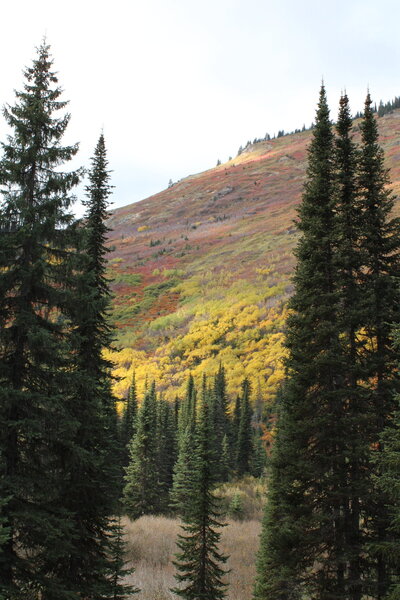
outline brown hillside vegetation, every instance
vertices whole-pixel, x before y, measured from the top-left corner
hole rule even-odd
[[[294,221],[305,176],[307,152],[311,131],[305,131],[248,147],[244,153],[230,161],[206,172],[187,177],[155,196],[112,212],[108,222],[110,229],[110,275],[114,277],[115,300],[112,318],[118,328],[118,343],[121,349],[110,357],[117,363],[116,374],[121,378],[116,384],[116,392],[121,397],[125,395],[134,369],[140,389],[147,377],[156,379],[159,390],[171,399],[182,392],[185,379],[190,372],[197,378],[202,372],[215,373],[221,361],[227,369],[230,395],[236,394],[245,375],[249,377],[255,390],[266,400],[271,399],[282,376],[283,337],[287,299],[291,292],[290,277],[294,263],[292,252],[298,237]],[[380,134],[395,193],[400,191],[400,110],[378,119]],[[356,138],[359,124],[355,121]]]
[[[135,521],[125,520],[124,525],[126,537],[128,566],[135,567],[135,572],[132,576],[127,578],[128,583],[141,588],[141,592],[133,597],[138,600],[170,600],[178,598],[169,589],[177,584],[174,578],[175,569],[172,563],[176,549],[175,541],[180,530],[179,522],[175,519],[152,516],[145,516]],[[229,585],[227,596],[227,600],[249,600],[252,596],[252,590],[255,573],[255,556],[258,549],[261,524],[257,519],[250,521],[232,521],[222,530],[221,551],[230,556],[226,567],[232,570],[226,577],[226,581]]]

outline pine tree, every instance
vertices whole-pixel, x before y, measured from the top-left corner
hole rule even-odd
[[[176,556],[177,560],[174,564],[177,569],[176,580],[181,583],[186,583],[185,587],[176,588],[172,591],[187,600],[218,600],[224,598],[226,585],[222,580],[225,572],[221,566],[228,558],[219,553],[218,548],[220,534],[216,529],[222,526],[216,504],[216,499],[213,494],[213,487],[215,483],[215,471],[213,451],[210,442],[210,424],[208,412],[208,402],[202,402],[200,417],[196,432],[194,475],[191,486],[187,512],[184,517],[183,534],[178,536],[178,547],[180,551]]]
[[[61,141],[69,121],[69,115],[57,116],[65,107],[52,65],[48,45],[44,42],[38,49],[33,65],[25,70],[24,89],[16,94],[16,104],[3,110],[11,132],[3,146],[3,156],[0,166],[0,182],[3,199],[0,215],[0,315],[2,326],[0,330],[0,470],[0,496],[5,502],[1,507],[1,519],[8,533],[8,538],[4,545],[0,567],[0,589],[7,598],[36,598],[39,594],[46,600],[70,598],[71,589],[54,567],[68,551],[72,537],[70,513],[64,504],[62,493],[65,456],[80,452],[75,443],[77,424],[71,410],[71,390],[74,386],[68,334],[70,328],[68,296],[72,286],[71,279],[74,240],[71,215],[68,211],[73,199],[71,192],[80,179],[81,171],[67,173],[59,167],[71,160],[78,150],[77,145],[62,146]]]
[[[158,485],[159,475],[157,471],[156,421],[155,402],[155,390],[153,385],[146,394],[139,411],[136,426],[136,433],[131,443],[130,450],[130,462],[126,469],[125,484],[123,495],[123,502],[126,513],[131,519],[136,519],[145,514],[153,514],[157,512],[158,504]]]

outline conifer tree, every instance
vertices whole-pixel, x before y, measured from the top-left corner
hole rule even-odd
[[[377,124],[372,109],[372,103],[369,93],[366,99],[363,119],[361,123],[361,146],[359,176],[358,181],[363,218],[360,244],[363,262],[363,267],[361,283],[363,292],[363,305],[365,313],[365,359],[366,376],[370,393],[369,400],[372,411],[370,440],[371,447],[381,451],[379,436],[390,420],[395,407],[394,394],[399,388],[399,380],[396,369],[396,352],[393,346],[392,329],[399,321],[398,285],[399,269],[400,227],[398,219],[390,217],[393,206],[393,197],[388,187],[389,180],[388,172],[385,168],[383,151],[379,144]],[[370,535],[377,549],[386,541],[389,518],[386,506],[387,502],[380,490],[373,490],[369,495],[369,501],[365,509],[367,518],[372,527]],[[368,592],[380,599],[386,595],[391,584],[391,569],[383,555],[378,552],[373,568],[376,574]]]
[[[340,335],[342,362],[341,373],[337,375],[338,387],[337,396],[341,398],[338,403],[341,441],[343,452],[336,485],[337,495],[337,514],[342,514],[343,518],[336,521],[337,538],[341,546],[340,554],[344,557],[338,575],[348,588],[349,599],[357,600],[361,597],[365,571],[362,558],[364,539],[364,531],[361,520],[361,498],[368,494],[369,483],[365,474],[369,451],[367,443],[370,417],[365,395],[365,388],[361,383],[364,375],[362,362],[363,342],[360,338],[360,331],[365,321],[363,306],[363,294],[360,282],[362,268],[362,254],[359,248],[363,214],[360,203],[357,178],[359,155],[352,133],[353,124],[347,94],[340,98],[335,144],[336,176],[335,180],[336,218],[335,267],[338,292],[337,316]]]
[[[340,410],[341,397],[336,392],[342,366],[337,319],[337,293],[333,258],[335,245],[334,154],[333,134],[325,90],[322,86],[308,159],[307,179],[299,212],[299,227],[302,233],[296,252],[297,264],[294,277],[295,291],[290,304],[292,312],[287,325],[287,344],[289,351],[287,362],[287,379],[282,408],[284,419],[280,421],[281,438],[273,457],[270,496],[264,527],[276,516],[278,525],[263,533],[264,537],[258,563],[258,578],[255,595],[256,600],[267,598],[272,589],[280,600],[301,596],[303,589],[314,598],[343,598],[344,590],[340,574],[342,566],[341,541],[336,538],[337,516],[336,488],[343,458],[341,443]]]
[[[387,502],[388,510],[389,525],[385,533],[385,539],[379,541],[379,553],[385,560],[391,575],[391,580],[387,596],[387,600],[399,600],[400,596],[400,406],[398,406],[392,423],[386,426],[381,438],[382,451],[377,454],[376,460],[379,474],[377,484]]]
[[[174,593],[187,600],[218,600],[224,598],[226,585],[222,580],[225,572],[221,565],[228,559],[218,551],[218,544],[221,534],[216,530],[223,525],[220,523],[216,499],[213,494],[213,488],[215,484],[215,471],[213,450],[210,443],[210,421],[208,413],[208,403],[206,399],[202,404],[199,421],[196,431],[194,471],[188,504],[188,510],[184,516],[183,535],[178,535],[178,547],[180,551],[176,556],[177,560],[174,564],[177,569],[176,580],[186,586],[173,589]]]
[[[139,410],[136,425],[136,433],[132,440],[130,448],[130,462],[126,469],[125,484],[123,495],[123,502],[126,513],[131,519],[136,519],[145,514],[153,514],[157,512],[159,499],[158,494],[158,485],[159,475],[157,471],[156,421],[155,404],[155,390],[153,385],[150,390],[146,393],[142,404]]]
[[[209,405],[210,416],[213,422],[213,426],[212,430],[214,434],[215,452],[215,456],[222,459],[223,455],[223,440],[229,433],[228,404],[226,389],[226,379],[224,367],[220,364],[219,369],[214,379],[213,392],[209,400]],[[217,474],[217,478],[222,482],[227,480],[228,474],[225,465],[219,459],[216,464]]]
[[[170,505],[180,516],[184,516],[187,510],[190,497],[190,491],[194,472],[193,455],[194,437],[189,425],[180,439],[180,443],[178,457],[173,470],[173,484],[170,493]]]
[[[242,395],[240,401],[240,418],[236,450],[236,467],[238,475],[242,476],[246,473],[250,473],[250,468],[253,450],[253,436],[251,422],[252,412],[250,404],[250,384],[247,378],[242,382]]]
[[[157,471],[159,475],[158,488],[159,492],[159,512],[163,513],[167,513],[169,508],[169,495],[172,487],[173,479],[173,469],[176,461],[175,440],[176,435],[173,410],[173,406],[163,398],[159,397],[157,409],[157,430],[156,434],[157,446]]]
[[[81,171],[69,172],[59,168],[76,154],[78,146],[62,146],[62,138],[69,121],[69,114],[58,115],[65,107],[52,65],[48,44],[44,42],[38,49],[33,65],[25,70],[24,89],[16,93],[16,104],[3,110],[11,132],[3,146],[3,156],[0,166],[0,182],[3,199],[0,216],[0,318],[3,325],[0,329],[0,496],[3,500],[0,519],[8,531],[8,538],[4,545],[0,567],[0,588],[6,597],[24,597],[62,600],[70,597],[72,582],[65,583],[55,566],[68,551],[72,537],[70,513],[65,506],[62,494],[65,457],[81,452],[76,446],[77,424],[71,410],[71,390],[74,386],[68,335],[70,322],[68,296],[72,285],[73,255],[72,216],[68,211],[73,199],[71,192],[80,179]]]
[[[258,478],[262,476],[266,467],[267,457],[265,449],[262,440],[259,429],[255,429],[253,436],[252,449],[253,449],[250,462],[250,472],[253,476]]]
[[[127,600],[140,591],[139,589],[125,583],[123,583],[123,578],[133,573],[133,569],[126,569],[125,552],[125,545],[123,537],[123,530],[120,517],[112,522],[111,535],[111,542],[109,552],[110,556],[109,561],[109,576],[111,592],[107,597],[111,600]]]
[[[196,391],[192,375],[190,375],[188,381],[185,399],[180,403],[178,419],[177,448],[178,452],[176,462],[173,469],[173,483],[170,495],[170,505],[179,515],[183,516],[187,508],[190,487],[194,469],[193,462],[193,456],[194,438],[196,423]]]
[[[111,192],[104,136],[101,135],[96,146],[89,175],[87,190],[85,224],[77,289],[73,297],[71,312],[75,327],[72,337],[72,344],[75,361],[76,385],[73,413],[79,425],[76,434],[76,442],[80,452],[64,474],[63,496],[65,505],[75,516],[74,521],[73,542],[62,566],[63,575],[67,580],[75,582],[77,592],[88,598],[112,597],[113,591],[108,576],[108,565],[105,559],[109,553],[111,517],[115,510],[118,498],[117,494],[120,477],[118,460],[120,454],[117,442],[117,419],[114,399],[111,392],[111,364],[103,358],[102,350],[111,345],[111,330],[107,318],[111,295],[106,274],[106,258],[108,251],[105,244],[108,230],[105,224],[109,196]]]
[[[123,451],[123,460],[124,466],[127,466],[129,459],[129,446],[135,433],[135,422],[137,417],[138,407],[135,372],[132,376],[131,386],[130,386],[126,403],[122,417],[121,430],[121,440]]]

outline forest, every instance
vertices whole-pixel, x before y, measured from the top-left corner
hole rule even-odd
[[[109,204],[113,189],[104,134],[99,135],[89,168],[67,169],[79,146],[62,144],[70,118],[47,43],[43,42],[25,76],[24,88],[16,92],[15,105],[3,108],[9,134],[3,142],[0,163],[0,533],[0,600],[163,600],[180,597],[189,600],[400,600],[400,381],[398,377],[400,252],[400,220],[393,215],[394,200],[377,128],[378,112],[368,92],[363,113],[355,126],[347,94],[341,95],[337,120],[331,121],[324,84],[321,88],[307,156],[307,171],[295,224],[299,233],[289,306],[278,311],[285,328],[274,337],[279,363],[266,385],[256,387],[242,369],[231,377],[221,358],[212,374],[198,366],[185,374],[184,391],[173,396],[168,382],[139,366],[141,386],[136,385],[140,347],[129,369],[129,387],[116,397],[119,379],[114,367],[116,307],[111,289]],[[279,282],[263,287],[270,268],[261,258],[249,311],[238,280],[229,312],[218,306],[230,326],[222,333],[233,340],[244,333],[235,329],[235,308],[261,334],[267,335],[270,315],[256,304],[270,291],[272,297]],[[161,563],[171,569],[173,583],[148,591],[158,568],[148,578],[138,577],[141,559],[167,544],[169,549]],[[222,332],[200,321],[185,338],[194,356],[197,336],[208,336],[216,348]],[[85,183],[85,216],[79,220],[72,214],[78,183]],[[251,368],[264,373],[261,358],[262,339],[244,339],[257,356]],[[136,314],[151,308],[157,284],[147,287]],[[175,269],[166,288],[186,284]],[[239,546],[252,554],[232,561]],[[128,285],[141,286],[140,277],[131,274]],[[380,104],[382,114],[398,106]],[[245,545],[246,532],[253,546]]]

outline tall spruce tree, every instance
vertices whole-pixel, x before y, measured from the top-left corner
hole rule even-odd
[[[4,543],[0,568],[0,589],[7,598],[36,598],[40,595],[43,600],[70,600],[73,587],[72,582],[65,582],[55,566],[69,552],[73,533],[73,518],[62,496],[65,456],[81,452],[76,443],[77,422],[71,409],[74,381],[68,335],[70,329],[68,296],[72,285],[73,256],[72,217],[68,211],[73,199],[71,192],[80,179],[81,171],[67,172],[60,168],[76,154],[78,146],[63,146],[61,142],[69,121],[69,114],[59,114],[65,107],[52,65],[48,44],[44,43],[37,49],[37,57],[25,72],[24,90],[16,92],[16,104],[3,110],[11,132],[3,146],[3,157],[0,164],[0,182],[3,198],[0,213],[0,318],[0,418],[0,495],[3,500],[0,517],[8,532],[8,540]]]
[[[345,598],[344,582],[341,577],[342,563],[342,539],[336,535],[339,519],[337,488],[341,479],[341,469],[344,459],[340,418],[342,398],[338,391],[342,367],[337,316],[338,303],[334,259],[335,242],[334,143],[325,90],[322,85],[312,140],[309,148],[307,178],[299,211],[299,225],[302,235],[296,250],[297,264],[294,277],[295,291],[290,304],[292,312],[287,325],[287,345],[289,352],[286,366],[287,377],[282,410],[284,417],[279,426],[283,430],[273,458],[270,507],[266,512],[279,514],[282,526],[264,534],[267,538],[260,553],[255,599],[266,598],[265,589],[274,589],[277,598],[295,598],[305,592],[315,598]],[[285,579],[291,582],[290,590],[284,583]],[[290,548],[290,552],[282,553],[282,548]],[[279,562],[274,559],[279,551]]]
[[[215,482],[215,459],[211,441],[210,421],[208,413],[208,402],[206,397],[202,403],[199,420],[196,430],[194,453],[194,472],[191,484],[187,510],[184,516],[183,535],[179,535],[177,544],[180,551],[176,556],[177,560],[174,564],[177,569],[176,581],[187,584],[172,591],[187,600],[218,600],[225,597],[225,585],[222,580],[225,572],[221,565],[228,559],[218,551],[218,544],[220,537],[218,528],[222,526],[219,520],[219,513],[217,507],[217,501],[213,494],[213,489]]]
[[[399,268],[400,232],[399,218],[392,218],[393,196],[388,187],[389,179],[388,172],[384,166],[384,154],[379,144],[376,118],[373,114],[371,96],[367,94],[363,119],[361,123],[361,147],[358,185],[363,216],[360,244],[363,263],[361,278],[365,316],[365,354],[364,358],[372,417],[370,423],[370,447],[379,452],[383,449],[378,440],[381,432],[389,422],[395,407],[394,392],[399,390],[399,380],[396,367],[397,358],[392,339],[392,329],[399,321],[398,286]],[[378,549],[385,542],[390,521],[387,508],[387,501],[382,495],[382,491],[373,487],[365,504],[365,517],[369,525],[369,533],[370,539]],[[392,570],[385,557],[377,550],[377,557],[371,566],[373,574],[369,593],[379,599],[385,597],[391,584]]]
[[[75,326],[72,337],[72,348],[75,365],[75,401],[72,408],[75,419],[78,424],[75,442],[81,452],[75,456],[66,456],[63,493],[64,505],[73,515],[73,540],[69,551],[61,565],[61,572],[66,581],[74,582],[77,595],[81,594],[87,599],[112,598],[114,592],[108,573],[107,557],[110,552],[110,541],[112,537],[111,517],[115,512],[118,498],[116,494],[120,476],[118,461],[120,455],[117,440],[115,401],[111,392],[111,364],[103,358],[102,349],[111,345],[111,330],[107,318],[110,301],[110,291],[106,273],[106,235],[108,230],[105,224],[109,196],[111,191],[104,138],[101,134],[96,146],[89,175],[89,184],[87,188],[86,212],[79,266],[78,286],[73,295],[71,313]]]

